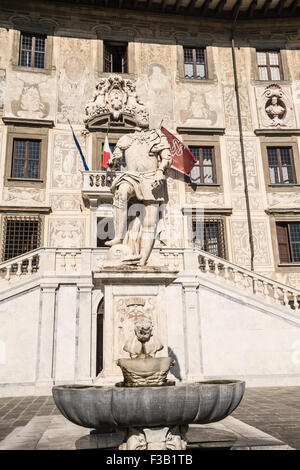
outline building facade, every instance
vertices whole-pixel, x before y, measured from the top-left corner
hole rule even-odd
[[[79,257],[81,269],[90,252],[100,261],[105,253],[104,242],[99,235],[100,221],[112,219],[111,173],[102,167],[102,149],[108,126],[111,148],[124,133],[132,129],[130,122],[108,119],[89,119],[88,101],[101,99],[101,81],[117,76],[136,84],[131,96],[142,101],[149,110],[151,128],[163,126],[190,148],[197,161],[190,178],[171,169],[168,181],[169,201],[165,212],[169,230],[163,242],[157,242],[156,249],[189,250],[196,247],[233,264],[295,289],[300,287],[300,40],[297,2],[277,0],[269,2],[198,1],[114,2],[20,2],[3,0],[1,8],[0,41],[0,205],[1,227],[0,240],[3,278],[24,267],[12,267],[7,275],[9,261],[33,250],[48,248],[47,256],[43,261],[46,272],[56,249],[60,251],[60,267],[75,267]],[[78,280],[81,303],[95,286],[87,273]],[[68,120],[72,125],[82,148],[90,171],[85,171],[73,139]],[[203,235],[200,241],[195,236],[197,222],[204,214]],[[43,291],[50,303],[55,301],[48,279]],[[68,285],[70,279],[58,274],[54,282]],[[25,268],[35,273],[36,264],[34,257]],[[95,299],[94,316],[100,309]],[[10,328],[10,320],[7,316],[5,328]]]

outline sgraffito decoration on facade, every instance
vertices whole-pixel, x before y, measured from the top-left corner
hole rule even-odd
[[[242,161],[240,145],[239,141],[231,139],[226,141],[228,160],[229,158],[229,169],[231,181],[232,189],[234,191],[244,191],[243,174]],[[257,191],[259,188],[257,165],[256,142],[255,140],[251,140],[245,139],[244,143],[247,172],[248,185],[249,191]]]
[[[52,219],[49,223],[49,246],[59,248],[79,248],[83,246],[84,240],[84,236],[85,224],[84,220],[64,219]]]
[[[234,210],[244,212],[246,209],[246,205],[245,194],[246,193],[242,192],[240,194],[232,196],[232,206]],[[259,211],[263,209],[263,201],[262,196],[256,196],[252,193],[249,198],[250,208],[251,210],[255,211]]]
[[[231,130],[238,130],[237,110],[236,103],[236,97],[234,87],[233,85],[229,85],[225,84],[227,85],[223,85],[223,91],[224,109],[225,115],[226,127]],[[246,87],[239,87],[241,114],[241,118],[244,131],[245,130],[251,130],[252,128],[251,112],[249,104],[249,97],[248,92]]]
[[[66,122],[67,119],[74,123],[81,124],[84,117],[84,109],[86,101],[86,96],[89,96],[92,92],[94,81],[93,72],[83,66],[84,65],[78,57],[68,57],[64,63],[63,68],[60,70],[58,84],[58,109],[57,118],[58,122]]]
[[[298,208],[300,205],[300,194],[291,192],[292,193],[277,192],[279,193],[270,193],[267,195],[268,199],[269,206],[272,207],[281,207],[279,208],[289,207]]]
[[[169,129],[173,129],[175,127],[174,116],[174,90],[172,73],[162,64],[162,60],[159,62],[152,62],[145,68],[138,78],[136,84],[138,94],[146,106],[149,111],[150,121],[150,127],[159,127],[162,121],[164,126]]]
[[[256,87],[256,94],[259,117],[260,125],[263,128],[286,128],[292,128],[296,127],[295,116],[292,102],[291,93],[289,87],[284,86],[280,86],[277,84],[272,84],[266,87]]]
[[[143,104],[137,96],[135,82],[129,79],[125,79],[118,75],[114,75],[107,78],[101,78],[96,87],[93,97],[88,102],[85,108],[86,117],[83,121],[86,123],[95,117],[109,114],[112,120],[117,121],[123,115],[134,116],[134,111],[136,107]]]
[[[53,195],[52,195],[50,200],[50,204],[53,211],[77,211],[81,209],[81,198],[79,195],[75,194],[70,194],[58,193]]]
[[[202,205],[208,207],[220,207],[224,206],[224,195],[220,193],[214,192],[201,192],[194,193],[190,191],[186,191],[186,203],[189,204],[195,204]]]
[[[78,151],[76,147],[71,133],[67,134],[63,134],[59,133],[54,136],[53,151],[52,176],[51,186],[52,188],[67,189],[79,189],[82,181],[82,177],[80,172],[83,168],[82,162]],[[78,135],[78,139],[82,149],[85,149],[84,138]]]
[[[3,199],[4,201],[15,204],[19,204],[21,205],[25,203],[26,204],[38,205],[37,204],[45,201],[45,190],[38,189],[32,188],[15,188],[4,188]]]
[[[177,106],[179,113],[179,121],[181,125],[188,127],[222,127],[223,123],[221,120],[222,113],[221,108],[221,103],[216,98],[218,95],[218,90],[213,86],[201,91],[190,90],[186,89],[179,94]]]
[[[11,102],[11,106],[12,112],[15,116],[22,118],[44,118],[48,116],[50,107],[49,103],[45,102],[41,96],[39,84],[35,83],[36,84],[28,83],[24,82],[22,90],[20,95],[18,99]]]
[[[233,262],[239,265],[245,266],[250,265],[250,259],[249,236],[247,220],[233,220],[231,224],[233,247],[233,255],[234,259]],[[268,232],[266,222],[261,220],[253,220],[252,223],[253,231],[254,253],[255,253],[254,262],[255,266],[266,266],[271,265],[269,249],[269,242],[267,236]]]

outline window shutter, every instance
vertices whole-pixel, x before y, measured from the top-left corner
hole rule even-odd
[[[287,228],[286,224],[280,223],[276,223],[278,245],[280,261],[282,263],[289,263],[290,261],[289,247],[288,240]]]

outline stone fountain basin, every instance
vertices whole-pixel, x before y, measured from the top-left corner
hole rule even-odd
[[[243,396],[245,388],[245,381],[209,381],[208,382],[188,383],[175,386],[127,388],[117,387],[71,386],[67,385],[53,387],[52,391],[55,403],[62,414],[73,423],[88,428],[99,429],[104,427],[117,428],[167,426],[191,424],[205,424],[221,420],[230,415],[239,404]]]

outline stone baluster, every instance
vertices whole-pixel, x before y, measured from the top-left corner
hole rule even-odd
[[[209,264],[209,260],[208,257],[204,257],[205,267],[204,269],[207,274],[210,270]]]
[[[8,282],[10,279],[11,269],[11,265],[8,265],[6,268],[6,273],[5,278]]]
[[[294,291],[293,294],[293,298],[294,306],[295,310],[299,310],[299,303],[297,297],[297,295]]]
[[[229,269],[228,265],[224,264],[224,277],[225,281],[229,281],[230,279]]]
[[[71,256],[72,260],[71,262],[71,266],[73,270],[76,270],[76,251],[71,251]]]
[[[179,269],[179,254],[180,253],[176,252],[174,254],[174,266],[175,270]]]
[[[22,261],[19,261],[17,264],[18,268],[17,269],[16,276],[19,277],[21,276],[22,272]]]
[[[269,301],[270,301],[270,299],[268,287],[268,283],[267,281],[263,281],[263,294],[266,300]]]
[[[33,270],[32,266],[33,256],[31,256],[31,258],[30,256],[28,260],[27,273],[30,274],[31,274]]]
[[[285,306],[289,306],[289,299],[287,293],[288,291],[286,289],[282,289],[283,295],[283,302]]]
[[[248,274],[247,273],[243,273],[243,279],[244,277],[243,285],[246,289],[249,288]]]
[[[233,270],[233,277],[234,285],[237,286],[238,284],[238,271],[235,267]]]
[[[216,277],[219,278],[220,276],[219,265],[218,261],[215,261],[214,264],[214,272]]]
[[[273,284],[273,286],[274,298],[275,303],[281,303],[279,302],[279,298],[278,287],[277,286]]]
[[[253,277],[253,293],[256,294],[257,294],[258,290],[258,279],[255,277]]]
[[[61,251],[61,268],[66,269],[66,253],[65,251]]]

